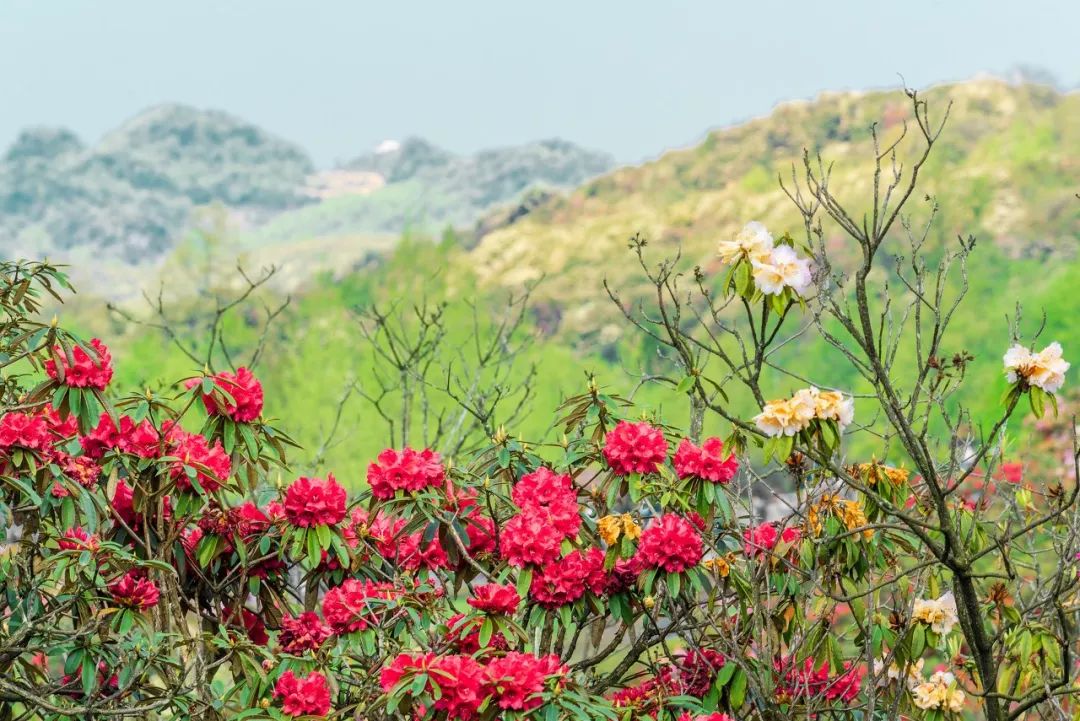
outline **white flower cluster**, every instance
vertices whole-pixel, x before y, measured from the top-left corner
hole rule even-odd
[[[761,223],[752,220],[733,239],[722,241],[718,244],[719,257],[724,264],[733,265],[744,260],[750,263],[755,286],[765,295],[779,295],[787,288],[791,288],[798,295],[803,296],[812,282],[810,260],[799,257],[793,247],[783,244],[775,246],[773,237]]]
[[[853,421],[854,413],[853,399],[835,391],[824,391],[811,387],[796,392],[791,398],[769,401],[753,420],[759,429],[768,437],[793,436],[806,429],[812,420],[835,420],[842,431]]]
[[[921,709],[928,710],[934,709],[947,710],[955,713],[963,710],[965,699],[965,692],[957,687],[954,674],[947,671],[936,671],[927,680],[909,685],[915,705]]]
[[[929,625],[934,632],[946,636],[958,622],[956,601],[952,592],[948,592],[937,599],[928,600],[920,599],[915,601],[913,609],[913,619]]]
[[[1035,354],[1030,349],[1015,343],[1005,354],[1003,359],[1008,381],[1012,383],[1022,380],[1031,386],[1052,394],[1061,388],[1064,382],[1064,374],[1070,368],[1070,363],[1064,360],[1061,344],[1054,342]]]

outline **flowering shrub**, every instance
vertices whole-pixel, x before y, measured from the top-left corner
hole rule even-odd
[[[477,449],[452,455],[398,445],[371,460],[366,480],[302,474],[289,465],[294,443],[272,418],[274,400],[248,368],[195,374],[155,393],[128,394],[110,384],[113,359],[100,343],[84,346],[57,326],[34,321],[39,294],[64,285],[62,273],[44,264],[12,264],[0,275],[3,357],[21,362],[6,385],[0,427],[0,523],[5,531],[0,559],[0,711],[9,718],[286,719],[620,720],[709,721],[803,718],[914,718],[938,721],[970,711],[994,721],[1075,713],[1078,608],[1076,479],[1053,486],[1003,467],[1002,433],[1024,394],[1053,399],[1069,369],[1059,350],[1009,350],[1004,408],[983,437],[949,399],[970,356],[942,360],[948,309],[925,309],[931,296],[914,290],[920,350],[909,374],[893,367],[898,339],[877,337],[886,320],[871,317],[874,274],[856,271],[851,291],[840,291],[815,220],[820,209],[853,238],[868,269],[893,221],[880,205],[856,227],[809,166],[806,190],[790,194],[806,215],[805,259],[788,235],[775,242],[762,224],[751,224],[719,250],[731,273],[708,286],[704,271],[697,271],[707,323],[687,323],[670,263],[648,274],[663,309],[633,320],[664,345],[674,399],[663,418],[593,384],[560,407],[558,442],[526,442],[498,429]],[[849,334],[837,352],[854,366],[863,386],[841,392],[772,371],[785,322],[805,310],[817,319],[835,313],[822,335]],[[917,263],[903,288],[927,289],[925,263]],[[929,146],[935,137],[918,102],[915,116]],[[738,333],[734,308],[750,314]],[[702,439],[705,423],[726,435]]]

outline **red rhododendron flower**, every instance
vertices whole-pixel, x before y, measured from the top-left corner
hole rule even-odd
[[[1010,483],[1019,484],[1023,479],[1023,464],[1019,462],[1003,462],[998,470],[996,477]]]
[[[418,531],[400,538],[393,555],[384,556],[390,560],[395,560],[404,570],[416,570],[423,568],[434,570],[448,567],[448,557],[437,537],[430,539],[425,545],[423,541],[424,531]]]
[[[388,693],[396,687],[406,675],[415,675],[421,673],[428,673],[434,666],[438,659],[433,653],[415,654],[402,653],[395,657],[389,666],[383,668],[380,674],[380,684],[384,692]]]
[[[733,454],[723,455],[723,442],[718,438],[713,437],[705,440],[701,447],[694,445],[690,439],[683,439],[677,449],[673,462],[676,472],[681,479],[698,478],[716,483],[727,483],[734,477],[738,469],[738,463]]]
[[[399,451],[388,449],[380,453],[377,460],[368,466],[367,479],[373,494],[376,498],[384,500],[392,498],[397,490],[412,492],[421,490],[428,487],[442,485],[445,479],[445,474],[439,454],[429,449],[417,451],[407,447]]]
[[[74,457],[65,454],[58,459],[62,470],[66,476],[85,488],[92,489],[96,487],[101,476],[100,466],[89,457],[82,456]]]
[[[239,622],[237,622],[235,613],[231,611],[224,615],[222,620],[227,625],[239,626],[243,628],[249,640],[256,645],[264,646],[269,642],[269,638],[264,621],[257,614],[246,608],[242,608]]]
[[[51,439],[49,435],[47,422],[43,417],[19,412],[11,412],[5,414],[0,420],[0,448],[7,450],[15,446],[39,451],[44,451],[51,447]]]
[[[726,713],[716,712],[710,714],[698,715],[693,715],[689,712],[683,712],[679,717],[678,721],[737,721],[732,717]]]
[[[696,565],[703,555],[703,547],[701,537],[697,529],[686,519],[676,514],[667,513],[657,518],[643,531],[639,541],[635,561],[639,568],[661,569],[669,573],[676,573],[684,571]]]
[[[522,567],[531,564],[539,565],[549,563],[559,558],[561,545],[565,535],[553,526],[548,516],[540,511],[526,511],[511,517],[501,530],[499,539],[500,553],[511,566]]]
[[[525,513],[546,515],[550,524],[566,538],[576,535],[580,528],[581,522],[576,492],[570,475],[557,475],[547,468],[541,467],[534,472],[524,475],[513,488],[512,499]]]
[[[89,533],[81,527],[74,527],[64,532],[63,536],[56,540],[61,550],[73,550],[80,551],[87,550],[93,552],[99,548],[99,540],[97,536]]]
[[[129,416],[121,416],[119,430],[108,413],[102,413],[98,424],[91,433],[80,438],[80,442],[87,456],[95,460],[100,458],[108,449],[114,449],[144,458],[155,458],[159,453],[159,434],[147,418],[137,425]]]
[[[755,527],[744,531],[744,551],[746,555],[752,557],[763,552],[769,552],[774,549],[779,539],[779,533],[775,524],[769,522],[765,522]]]
[[[606,436],[603,452],[608,464],[617,475],[628,475],[634,473],[654,473],[667,457],[668,445],[662,431],[646,422],[632,422],[620,421]]]
[[[465,720],[473,718],[484,698],[481,692],[481,686],[483,679],[483,670],[479,663],[470,656],[462,655],[448,655],[440,657],[432,668],[430,674],[440,687],[441,696],[432,703],[434,709],[446,712],[448,718]]]
[[[188,491],[194,488],[185,466],[193,468],[200,486],[207,493],[214,493],[222,487],[231,474],[231,461],[219,441],[215,441],[212,447],[204,436],[186,432],[178,427],[173,427],[168,434],[169,447],[168,455],[175,456],[179,459],[170,470],[170,476],[174,479],[177,490]]]
[[[137,569],[133,569],[109,585],[109,590],[115,602],[120,605],[135,609],[142,610],[152,608],[158,603],[160,594],[156,584],[147,578],[143,572]]]
[[[125,481],[121,479],[117,483],[112,500],[112,507],[123,522],[133,530],[136,530],[140,526],[139,518],[134,509],[133,490]]]
[[[480,640],[480,632],[483,626],[483,620],[475,616],[469,617],[464,614],[457,613],[450,617],[447,621],[447,632],[444,639],[458,652],[470,655],[476,655],[481,651]],[[508,649],[506,640],[501,633],[494,633],[489,640],[485,651],[504,651]]]
[[[778,692],[792,699],[802,699],[823,698],[830,701],[839,700],[850,703],[858,696],[865,671],[865,668],[853,668],[851,662],[845,662],[843,672],[835,676],[830,675],[829,662],[822,662],[821,666],[816,669],[812,658],[808,658],[801,664],[792,659],[775,661],[774,666],[778,679]]]
[[[282,701],[282,712],[293,717],[307,715],[326,716],[331,710],[330,694],[326,678],[322,673],[312,672],[300,679],[291,671],[286,671],[279,678],[274,687],[274,697]]]
[[[722,654],[714,650],[706,648],[689,650],[679,661],[677,678],[683,694],[698,697],[704,697],[710,690],[718,672],[725,665],[725,659]]]
[[[59,438],[64,439],[68,439],[74,437],[78,432],[78,420],[73,414],[69,414],[66,419],[61,419],[58,411],[51,404],[47,404],[39,410],[38,415],[44,419],[48,428],[50,433]]]
[[[465,529],[469,539],[467,550],[470,556],[474,558],[482,554],[493,553],[495,549],[495,524],[492,518],[484,514],[481,510],[477,509],[466,517],[465,524]]]
[[[603,569],[603,554],[597,549],[592,549],[599,553],[599,566],[595,555],[590,556],[577,549],[559,560],[544,565],[533,574],[529,594],[543,607],[551,609],[572,603],[582,597],[588,589],[600,594],[605,587],[607,579]]]
[[[239,367],[235,374],[225,371],[216,374],[212,377],[217,388],[224,391],[233,399],[233,403],[223,400],[219,403],[212,395],[203,395],[203,401],[208,413],[214,415],[221,415],[238,422],[249,423],[257,419],[262,412],[264,400],[262,385],[246,367]],[[192,388],[201,384],[201,379],[194,378],[187,381],[187,387]]]
[[[788,527],[783,530],[781,534],[781,541],[789,545],[793,545],[799,542],[802,536],[801,531],[795,527]]]
[[[283,652],[298,655],[310,650],[317,650],[332,634],[330,627],[323,623],[317,614],[311,611],[305,611],[297,617],[286,616],[282,618],[278,642]]]
[[[512,615],[517,609],[521,599],[514,586],[489,583],[476,587],[471,598],[466,602],[477,610],[492,614]]]
[[[57,368],[56,360],[50,359],[45,361],[45,368],[48,376],[70,387],[104,390],[112,378],[111,354],[106,346],[96,338],[89,341],[93,353],[88,353],[83,347],[76,345],[71,348],[72,364],[60,346],[55,346],[55,357],[59,359],[61,368]],[[61,379],[59,370],[63,371]]]
[[[336,634],[343,634],[364,630],[371,626],[378,624],[387,606],[386,602],[397,598],[399,594],[391,583],[377,583],[369,580],[347,579],[342,585],[329,590],[323,598],[322,611],[327,623]]]
[[[484,691],[492,697],[500,709],[522,711],[538,708],[542,702],[541,695],[548,677],[565,671],[557,655],[553,654],[543,658],[538,658],[530,654],[509,651],[505,656],[491,661],[484,670]]]
[[[309,527],[321,525],[335,525],[346,516],[346,493],[343,487],[337,482],[331,473],[325,480],[321,479],[302,477],[293,482],[286,491],[284,505],[286,517],[291,524],[300,527]]]

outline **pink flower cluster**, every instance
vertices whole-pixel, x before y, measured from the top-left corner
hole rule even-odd
[[[109,590],[115,602],[120,605],[138,610],[145,610],[156,606],[160,597],[160,593],[155,583],[147,578],[144,573],[138,570],[131,570],[109,585]]]
[[[203,435],[186,432],[178,426],[173,426],[168,429],[166,436],[168,445],[167,454],[178,458],[169,472],[178,491],[190,491],[193,487],[191,480],[184,466],[195,468],[197,481],[206,493],[214,493],[223,486],[231,474],[231,461],[218,440],[212,446]]]
[[[247,367],[239,367],[235,374],[227,371],[220,372],[212,377],[217,388],[231,396],[232,402],[222,399],[220,403],[213,395],[207,394],[203,395],[203,402],[208,414],[224,416],[236,422],[249,423],[257,419],[262,412],[264,400],[263,387]],[[201,384],[201,378],[192,378],[187,383],[187,388],[193,388]]]
[[[559,559],[562,541],[578,534],[581,522],[576,494],[571,476],[557,474],[544,467],[522,477],[513,489],[512,498],[521,511],[513,516],[500,533],[500,552],[510,565],[518,567],[551,563]]]
[[[676,514],[668,513],[657,518],[642,532],[634,560],[636,568],[640,570],[655,569],[670,573],[680,573],[696,565],[703,556],[703,543],[697,527],[685,518]]]
[[[793,546],[801,540],[802,535],[800,529],[793,527],[787,527],[780,531],[775,523],[765,522],[757,526],[744,531],[744,553],[749,557],[754,557],[759,555],[771,553],[780,542]]]
[[[475,587],[472,598],[467,601],[469,605],[481,612],[494,615],[511,615],[515,613],[520,603],[521,599],[514,586],[489,583]]]
[[[673,465],[680,479],[698,478],[716,483],[727,483],[736,475],[739,465],[733,454],[723,455],[724,446],[721,439],[713,437],[705,440],[699,448],[688,439],[682,440],[673,459]]]
[[[331,706],[330,694],[326,678],[322,673],[312,672],[304,677],[298,677],[291,671],[286,671],[278,679],[274,688],[274,697],[282,701],[282,711],[289,716],[325,716],[330,712]]]
[[[305,528],[323,525],[336,525],[346,516],[346,492],[331,473],[326,479],[300,477],[289,486],[285,492],[284,507],[285,517],[292,525]]]
[[[327,623],[334,633],[345,634],[366,629],[378,625],[383,617],[388,601],[394,601],[401,593],[391,584],[349,578],[341,585],[331,589],[324,596],[322,606],[323,615]]]
[[[634,473],[646,474],[656,472],[659,466],[666,460],[668,452],[668,444],[661,429],[644,422],[636,422],[621,421],[606,435],[603,454],[608,464],[616,475],[624,476]]]
[[[446,713],[446,718],[462,721],[470,721],[478,716],[480,707],[486,702],[504,711],[527,711],[537,708],[542,702],[542,694],[549,682],[560,678],[568,672],[556,655],[537,657],[527,653],[509,652],[483,664],[469,655],[400,654],[380,673],[380,683],[386,694],[407,686],[417,674],[428,674],[429,681],[420,694],[433,699],[432,709]],[[438,693],[432,683],[432,678],[438,685]],[[411,695],[414,689],[410,688],[406,693]]]
[[[376,461],[368,465],[367,480],[376,499],[385,500],[392,498],[397,490],[413,492],[429,487],[443,485],[445,478],[445,473],[438,453],[429,449],[419,451],[406,447],[400,451],[388,449],[381,452]]]
[[[54,356],[59,359],[59,368],[55,359],[45,360],[45,369],[48,376],[69,387],[103,390],[107,387],[113,376],[112,360],[109,349],[97,338],[91,340],[89,345],[93,353],[89,353],[81,346],[76,345],[71,348],[71,360],[59,345],[54,347]]]
[[[778,692],[792,700],[807,700],[817,698],[831,701],[840,700],[849,704],[858,696],[866,668],[852,666],[851,662],[845,662],[843,672],[836,675],[831,675],[828,663],[824,661],[817,669],[812,658],[808,658],[801,664],[791,659],[774,661],[774,667],[778,682]]]

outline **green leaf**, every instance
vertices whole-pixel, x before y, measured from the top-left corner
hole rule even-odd
[[[739,667],[735,672],[731,684],[729,694],[729,700],[731,708],[736,710],[741,707],[744,703],[748,680],[744,671]]]
[[[480,628],[478,641],[481,648],[487,648],[493,632],[493,625],[490,618],[485,618]]]
[[[676,385],[675,392],[678,394],[683,394],[689,391],[694,386],[695,378],[693,375],[688,374]]]

